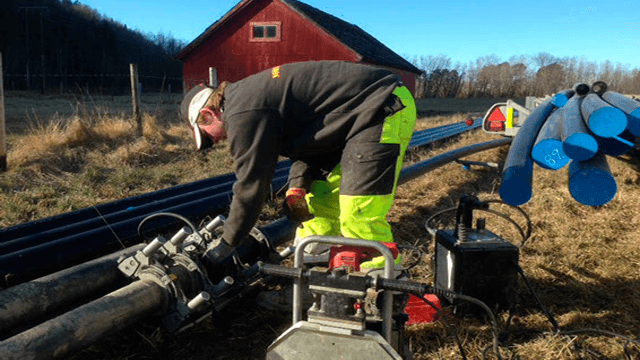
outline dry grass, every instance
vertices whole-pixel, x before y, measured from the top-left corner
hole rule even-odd
[[[532,235],[521,251],[520,263],[545,307],[553,313],[561,328],[566,330],[601,329],[634,338],[640,334],[640,315],[637,310],[640,305],[640,274],[638,270],[640,263],[640,220],[637,209],[640,198],[637,156],[626,156],[619,159],[609,159],[611,169],[618,183],[618,194],[609,204],[596,208],[581,205],[571,198],[568,190],[566,169],[554,172],[536,168],[534,172],[534,195],[530,202],[521,207],[530,215],[534,227]],[[460,165],[451,163],[399,188],[391,216],[397,236],[408,242],[422,245],[428,254],[433,254],[433,241],[424,233],[424,222],[431,214],[456,205],[455,201],[464,193],[474,194],[483,199],[499,199],[497,194],[500,178],[499,170],[473,167],[472,171],[463,170]],[[503,359],[624,359],[624,341],[595,333],[572,336],[552,335],[553,328],[521,281],[519,295],[519,308],[512,321],[513,336],[503,346]],[[438,359],[461,358],[452,337],[446,336],[441,323],[409,328],[418,359]],[[484,321],[451,318],[452,325],[464,344],[470,359],[480,359],[483,350],[491,344],[489,329]],[[487,216],[487,228],[517,243],[521,238],[511,225],[497,217]],[[475,133],[463,136],[455,142],[426,153],[427,157],[451,149],[492,139],[488,134]],[[467,160],[504,162],[507,147],[469,156]],[[428,282],[434,278],[430,268],[415,270],[416,277]],[[637,358],[640,349],[632,347]],[[515,219],[518,213],[510,212]],[[507,321],[504,313],[501,321]]]
[[[224,144],[204,154],[194,152],[189,130],[184,124],[165,120],[156,114],[145,116],[142,138],[136,134],[136,126],[127,117],[75,117],[34,128],[25,136],[15,137],[9,145],[9,171],[0,175],[0,226],[7,226],[63,212],[228,172],[232,168]],[[609,161],[618,184],[618,193],[612,202],[599,208],[586,207],[574,201],[569,195],[565,171],[552,172],[536,168],[533,199],[522,207],[529,214],[534,225],[532,235],[520,253],[520,263],[544,306],[551,311],[563,329],[602,329],[635,338],[640,334],[640,242],[640,215],[637,210],[640,197],[637,157],[628,156]],[[153,323],[140,323],[119,332],[76,355],[72,359],[262,359],[266,348],[289,324],[289,315],[270,313],[256,308],[252,299],[248,298],[179,335],[168,335]],[[497,199],[500,170],[478,167],[466,170],[454,162],[401,186],[389,217],[398,243],[416,245],[424,251],[423,262],[411,271],[415,280],[431,283],[433,279],[430,260],[434,245],[424,226],[427,218],[441,210],[456,206],[458,197],[467,192],[483,199]],[[624,359],[624,341],[599,334],[557,335],[522,281],[518,295],[518,306],[511,323],[511,331],[501,347],[502,358],[509,359]],[[483,319],[460,319],[449,315],[448,330],[442,321],[409,327],[408,332],[416,359],[461,359],[452,334],[458,334],[469,359],[481,359],[484,350],[491,345],[490,329]],[[410,156],[410,161],[418,161],[446,151],[495,138],[477,131]],[[519,242],[519,235],[510,224],[496,217],[487,216],[487,228],[512,241]],[[506,147],[468,156],[467,160],[503,162],[507,152]],[[419,129],[462,120],[459,116],[427,118],[419,121]],[[504,325],[508,315],[500,314],[499,320]],[[638,358],[639,349],[631,346],[632,354]],[[513,218],[524,224],[515,212]],[[443,219],[440,226],[451,226]],[[509,208],[494,208],[507,212]]]
[[[233,163],[227,155],[226,144],[222,143],[205,154],[195,153],[189,128],[182,123],[157,120],[159,116],[146,114],[143,118],[142,136],[138,135],[137,125],[132,119],[124,117],[85,117],[75,116],[70,119],[55,118],[43,124],[30,128],[25,135],[12,138],[8,144],[8,171],[0,175],[0,201],[4,204],[0,208],[0,226],[8,226],[80,208],[161,189],[167,187],[229,172]]]
[[[131,115],[132,101],[130,95],[106,95],[92,94],[84,90],[78,94],[58,95],[48,94],[42,95],[37,93],[22,91],[5,91],[6,130],[9,135],[24,135],[30,127],[49,122],[52,118],[65,121],[77,115],[84,118],[113,117],[123,118]],[[153,114],[164,114],[174,118],[177,114],[176,109],[182,98],[182,93],[142,93],[140,107],[143,112]]]

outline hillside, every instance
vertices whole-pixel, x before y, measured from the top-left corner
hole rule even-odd
[[[99,13],[95,10],[77,1],[63,0],[3,0],[0,5],[0,23],[3,29],[0,38],[0,49],[2,53],[5,78],[5,90],[47,89],[63,92],[92,88],[113,94],[129,90],[129,63],[138,63],[141,82],[147,87],[157,89],[166,88],[170,82],[175,90],[181,89],[181,64],[172,58],[185,44],[180,40],[161,34],[143,34]]]

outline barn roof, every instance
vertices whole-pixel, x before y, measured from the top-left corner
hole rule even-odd
[[[341,43],[361,56],[362,61],[378,65],[391,67],[406,70],[418,74],[422,72],[416,67],[400,56],[369,34],[357,26],[340,19],[311,6],[296,0],[278,0],[287,5],[306,19],[325,31]],[[207,29],[184,49],[177,57],[179,60],[183,58],[207,39],[237,12],[248,5],[255,0],[243,0]]]

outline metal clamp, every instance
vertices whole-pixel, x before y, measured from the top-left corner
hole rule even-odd
[[[302,268],[304,263],[304,250],[306,246],[312,243],[320,243],[336,245],[346,245],[371,248],[381,253],[385,260],[385,264],[383,278],[392,279],[394,275],[394,258],[391,250],[381,243],[370,240],[355,239],[332,236],[322,236],[315,235],[302,239],[296,248],[294,256],[294,267],[298,268]],[[387,341],[391,342],[393,299],[393,295],[391,291],[384,291],[383,304],[383,311],[382,334]],[[303,278],[294,279],[293,292],[293,325],[302,320],[302,292]]]

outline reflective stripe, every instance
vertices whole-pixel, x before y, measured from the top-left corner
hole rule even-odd
[[[416,118],[416,112],[415,101],[411,95],[410,91],[405,87],[398,87],[393,92],[394,95],[398,96],[405,108],[398,112],[386,118],[385,117],[380,143],[392,143],[407,146],[411,138],[415,124]]]
[[[413,133],[416,120],[416,114],[415,101],[406,87],[399,87],[392,92],[400,98],[405,108],[386,118],[384,124],[380,142],[400,144],[400,153],[397,159],[393,192],[387,195],[339,195],[339,188],[341,173],[340,164],[331,172],[326,181],[314,181],[306,198],[309,205],[309,210],[316,218],[304,223],[302,228],[297,229],[297,237],[302,238],[312,235],[340,235],[345,237],[386,242],[393,242],[393,237],[390,226],[386,219],[393,202],[405,152]],[[377,262],[366,265],[373,267],[378,267]]]

